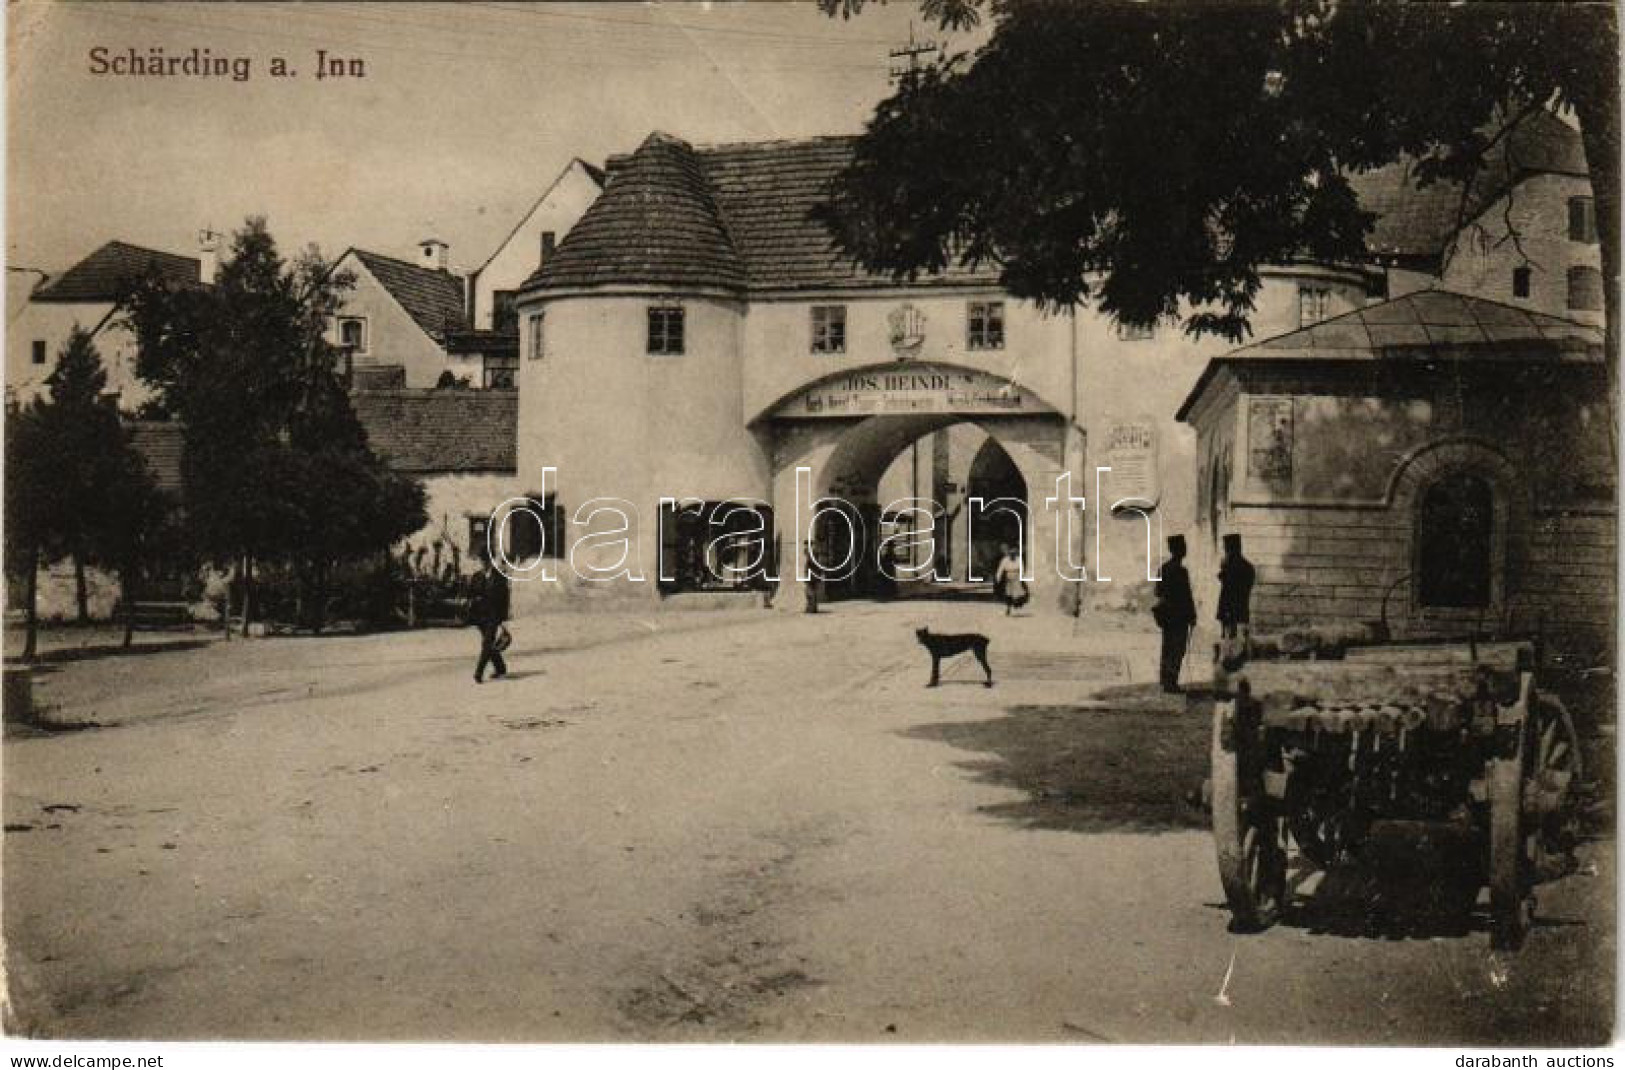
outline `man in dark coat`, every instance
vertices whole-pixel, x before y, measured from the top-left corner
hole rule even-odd
[[[509,591],[507,579],[495,566],[491,559],[486,557],[482,571],[472,579],[470,589],[469,622],[479,629],[481,640],[480,653],[474,675],[475,683],[482,683],[487,665],[493,668],[493,679],[500,679],[506,675],[507,669],[501,653],[496,647],[496,640],[502,624],[508,617]]]
[[[1228,534],[1223,537],[1224,554],[1218,574],[1220,587],[1218,599],[1217,618],[1221,625],[1221,635],[1226,638],[1244,636],[1250,620],[1250,598],[1256,575],[1255,567],[1242,555],[1240,534]]]
[[[1183,536],[1175,535],[1167,539],[1170,558],[1161,565],[1157,599],[1153,609],[1153,616],[1161,631],[1160,679],[1163,692],[1180,693],[1179,678],[1191,631],[1197,616],[1188,572],[1183,563],[1186,553],[1186,543]]]

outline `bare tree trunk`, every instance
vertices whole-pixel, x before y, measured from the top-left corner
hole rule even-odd
[[[75,577],[76,615],[77,623],[83,625],[89,623],[88,595],[86,569],[81,552],[76,551],[73,555],[73,562]]]
[[[26,636],[22,660],[33,661],[37,655],[37,583],[39,567],[39,552],[37,547],[31,547],[28,556],[28,572],[26,586]]]
[[[120,573],[121,601],[123,607],[124,627],[122,647],[128,649],[133,645],[133,638],[135,611],[135,597],[134,568],[126,565]]]
[[[253,557],[245,554],[243,572],[243,603],[242,636],[246,638],[249,634],[249,624],[255,608],[254,591]]]

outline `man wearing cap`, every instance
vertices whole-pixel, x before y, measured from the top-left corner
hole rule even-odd
[[[1157,599],[1152,611],[1153,617],[1161,631],[1160,677],[1162,690],[1168,693],[1180,693],[1179,677],[1191,630],[1197,618],[1188,572],[1183,563],[1187,551],[1184,536],[1174,535],[1167,539],[1170,558],[1161,565]]]
[[[1255,567],[1242,555],[1240,534],[1223,535],[1224,554],[1218,574],[1220,587],[1218,599],[1217,618],[1221,625],[1221,635],[1226,638],[1244,637],[1250,620],[1250,598],[1256,575]]]

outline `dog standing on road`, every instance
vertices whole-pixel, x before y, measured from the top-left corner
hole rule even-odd
[[[991,641],[984,635],[972,633],[956,634],[932,634],[928,628],[920,628],[915,631],[917,640],[929,651],[932,659],[931,677],[927,687],[938,687],[940,663],[943,658],[960,654],[968,651],[972,652],[986,673],[985,687],[993,687],[992,671],[986,654]]]

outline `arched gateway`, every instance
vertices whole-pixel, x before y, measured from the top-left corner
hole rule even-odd
[[[893,362],[856,368],[822,378],[781,399],[753,423],[770,452],[782,606],[800,609],[804,576],[822,576],[826,594],[883,597],[919,584],[987,585],[999,543],[1020,542],[1039,605],[1061,605],[1057,537],[1067,538],[1066,505],[1047,505],[1065,468],[1067,418],[1016,381],[982,370],[943,363]],[[1074,517],[1070,530],[1076,539],[1083,529]]]

